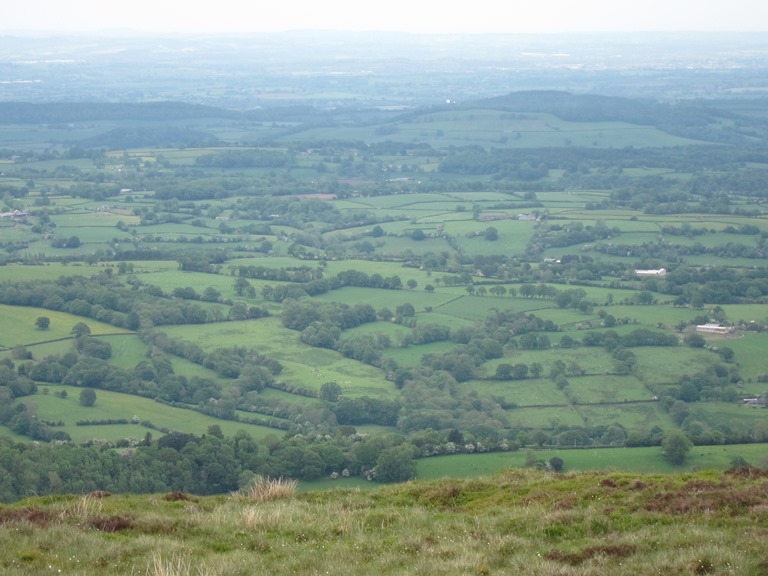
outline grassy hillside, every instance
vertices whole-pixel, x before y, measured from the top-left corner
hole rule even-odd
[[[367,491],[339,489],[325,492],[295,493],[292,485],[263,483],[251,490],[227,496],[199,498],[177,493],[148,496],[109,496],[104,493],[31,499],[0,509],[0,568],[7,575],[38,575],[44,573],[146,575],[357,574],[483,575],[500,574],[556,575],[717,574],[761,575],[768,569],[762,527],[767,520],[765,474],[751,469],[672,475],[641,475],[630,473],[583,473],[562,475],[510,469],[495,477],[410,483]]]

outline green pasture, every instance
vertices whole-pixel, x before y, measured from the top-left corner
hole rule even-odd
[[[208,350],[220,347],[246,346],[278,360],[285,366],[278,378],[281,382],[319,390],[323,382],[336,381],[352,395],[370,395],[393,394],[394,386],[385,380],[382,371],[373,367],[344,357],[336,351],[308,346],[299,341],[299,332],[289,330],[282,327],[278,318],[271,317],[262,319],[202,325],[168,326],[162,330],[172,337],[194,342]]]
[[[165,223],[142,226],[141,229],[142,234],[150,234],[154,236],[158,236],[163,238],[174,237],[215,236],[219,236],[220,234],[217,228],[206,228],[195,226],[191,224],[181,223],[163,222]]]
[[[600,215],[604,217],[598,219],[593,222],[601,221],[610,228],[617,227],[620,229],[620,234],[617,238],[617,241],[622,241],[625,234],[634,233],[659,233],[660,227],[658,221],[645,220],[638,218],[633,220],[627,211],[621,211],[617,210],[614,212],[609,212],[600,211]]]
[[[370,304],[377,310],[386,307],[394,313],[397,307],[405,303],[411,303],[417,312],[423,311],[425,307],[432,306],[434,310],[449,300],[453,296],[437,290],[431,294],[421,289],[409,290],[390,290],[374,288],[346,287],[317,296],[321,300],[346,304],[353,306],[357,304]]]
[[[141,439],[148,430],[155,438],[163,433],[132,424],[100,426],[77,426],[76,421],[83,420],[129,419],[138,416],[140,420],[147,420],[159,426],[164,426],[176,431],[204,435],[209,425],[219,425],[225,434],[231,435],[240,430],[245,430],[255,436],[260,437],[276,433],[274,429],[214,418],[194,411],[168,406],[146,398],[114,392],[97,390],[97,401],[93,407],[81,407],[79,400],[80,389],[75,387],[50,385],[44,385],[39,390],[49,389],[48,395],[41,392],[35,395],[23,398],[23,402],[33,408],[41,419],[53,421],[64,420],[65,426],[60,429],[68,433],[77,444],[93,439],[117,440],[128,437]],[[63,399],[54,394],[65,389],[69,395]]]
[[[146,353],[148,348],[141,339],[136,335],[131,333],[105,337],[102,339],[109,343],[112,349],[112,356],[110,359],[110,363],[122,368],[129,370],[133,369],[139,362],[148,360]]]
[[[678,322],[689,322],[702,312],[690,308],[680,307],[664,304],[636,306],[638,305],[629,305],[615,304],[604,308],[607,313],[618,319],[628,318],[633,322],[638,321],[632,326],[646,328],[661,325],[667,326],[671,330]],[[627,291],[612,291],[614,302],[619,302],[626,298],[631,298],[635,292]],[[655,294],[656,299],[665,299],[667,295]]]
[[[598,261],[613,263],[619,263],[623,265],[630,266],[636,264],[636,257],[629,256],[625,254],[619,255],[611,255],[603,254],[591,247],[585,247],[582,245],[548,248],[542,251],[540,255],[541,259],[548,258],[561,259],[564,255],[573,254],[578,254],[584,256],[588,256]]]
[[[579,411],[574,406],[545,406],[541,407],[523,407],[506,410],[506,416],[511,426],[515,428],[542,429],[552,430],[562,425],[569,426],[584,426],[585,422]]]
[[[29,438],[15,433],[12,430],[5,426],[0,425],[0,437],[9,439],[15,443],[20,443],[24,444],[29,442]]]
[[[745,429],[751,432],[759,431],[764,434],[768,427],[768,411],[764,408],[758,408],[742,406],[737,403],[711,402],[702,402],[693,405],[691,411],[693,419],[700,420],[709,425],[715,427],[725,426],[737,429]],[[764,394],[768,385],[763,385]]]
[[[339,273],[349,270],[353,270],[365,273],[369,275],[378,274],[384,277],[388,277],[397,276],[401,278],[405,291],[405,285],[408,279],[415,279],[420,284],[418,289],[430,282],[428,273],[417,268],[404,266],[401,262],[379,261],[371,261],[350,259],[348,260],[335,260],[326,262],[324,276],[329,277],[335,276]]]
[[[414,212],[414,217],[418,223],[422,221],[418,213],[425,212],[432,214],[447,214],[455,212],[457,204],[455,200],[444,200],[442,201],[438,201],[418,203],[403,206],[400,208],[406,208]]]
[[[471,296],[466,294],[455,297],[443,304],[433,307],[434,311],[443,314],[471,320],[483,320],[492,309],[511,310],[517,312],[533,312],[537,314],[540,309],[553,305],[551,300],[544,300],[490,296]],[[435,291],[436,295],[442,288]]]
[[[428,237],[420,241],[414,241],[407,235],[415,230],[419,229],[428,235],[435,232],[435,225],[409,225],[406,235],[393,237],[389,236],[384,239],[384,244],[381,248],[377,248],[377,253],[387,257],[401,257],[405,254],[409,253],[417,255],[422,255],[428,253],[454,252],[447,240],[441,237],[433,238]]]
[[[610,403],[632,401],[650,400],[652,395],[646,387],[632,375],[623,376],[615,375],[595,375],[573,376],[568,377],[569,386],[579,403]]]
[[[700,245],[708,248],[712,248],[729,244],[743,245],[754,248],[758,246],[758,235],[750,236],[751,235],[732,234],[721,232],[704,234],[692,237],[678,236],[667,236],[665,239],[667,244],[686,246]],[[753,219],[742,223],[746,223],[753,224]],[[736,226],[740,225],[741,223],[737,223]]]
[[[305,266],[311,268],[318,268],[320,263],[311,261],[300,261],[290,256],[265,256],[252,256],[234,258],[228,261],[227,265],[236,268],[240,266],[253,266],[271,268],[285,268],[301,266]]]
[[[372,225],[367,225],[363,226],[333,230],[321,234],[325,240],[333,240],[341,242],[352,241],[358,242],[364,240],[368,240],[376,243],[380,238],[374,239],[371,235]],[[393,223],[386,223],[380,227],[387,232],[393,232],[389,225],[394,224],[402,225],[404,222],[395,222]]]
[[[78,323],[83,322],[89,326],[93,335],[116,333],[129,333],[130,331],[112,326],[104,323],[63,312],[40,308],[0,305],[0,347],[9,348],[19,345],[26,345],[45,342],[70,337],[72,328]],[[50,327],[43,331],[35,326],[37,318],[44,316],[50,318]]]
[[[707,366],[719,361],[720,357],[710,351],[680,346],[678,347],[636,347],[631,349],[637,359],[635,371],[641,381],[648,385],[676,383],[683,374],[691,374],[705,370]]]
[[[131,370],[142,361],[148,361],[146,344],[137,336],[133,334],[122,334],[102,337],[112,346],[112,355],[110,363],[127,370]],[[190,378],[194,376],[206,378],[216,381],[226,386],[231,380],[219,376],[211,370],[182,358],[169,354],[168,358],[172,365],[175,374]],[[34,353],[36,348],[31,349]]]
[[[561,406],[568,404],[567,398],[550,380],[541,378],[537,379],[529,378],[530,379],[507,381],[483,380],[472,380],[460,384],[460,391],[465,393],[476,392],[482,396],[489,396],[502,398],[508,402],[513,402],[521,407],[554,405]]]
[[[488,202],[505,203],[513,202],[528,203],[530,202],[523,199],[521,193],[513,193],[486,191],[479,191],[475,192],[470,191],[466,192],[455,192],[445,193],[445,196],[459,202],[473,203],[480,200]]]
[[[753,321],[763,321],[768,320],[768,305],[764,304],[724,304],[719,306],[725,312],[727,317],[730,322],[735,323],[743,321],[746,323]]]
[[[764,393],[768,385],[756,382],[759,375],[768,373],[768,333],[748,333],[740,337],[719,342],[710,341],[711,344],[730,347],[735,353],[735,361],[745,382],[744,386],[746,390],[757,393]]]
[[[167,294],[171,294],[175,288],[192,287],[201,297],[206,288],[211,287],[221,292],[223,298],[228,299],[253,301],[245,296],[237,296],[234,289],[234,284],[236,277],[224,274],[209,274],[191,271],[183,271],[178,268],[178,263],[174,263],[175,267],[162,271],[152,272],[141,275],[140,279],[144,282],[160,288]],[[262,281],[248,280],[257,290],[257,300],[262,300],[256,284],[262,282],[266,284],[270,282]],[[204,302],[197,302],[203,305]]]
[[[455,208],[444,212],[435,212],[430,215],[423,215],[418,218],[417,223],[424,225],[430,225],[449,224],[453,227],[453,223],[469,223],[476,222],[471,211],[472,205],[460,205],[464,207],[464,211],[457,211]],[[457,224],[455,232],[460,229]]]
[[[291,357],[296,353],[300,354],[316,349],[300,343],[299,338],[299,332],[286,329],[282,325],[279,318],[273,317],[266,318],[209,324],[162,326],[157,330],[167,333],[170,337],[193,342],[208,350],[221,347],[246,346],[255,348],[264,354],[273,355],[282,359],[287,355]]]
[[[478,235],[469,238],[466,233],[455,235],[455,241],[462,251],[475,255],[485,255],[504,254],[509,256],[523,254],[531,239],[532,231],[528,226],[520,226],[520,222],[504,220],[478,223],[474,224],[472,232]],[[485,240],[484,231],[490,227],[498,229],[498,240],[494,241]],[[454,234],[454,227],[452,223],[445,227],[448,233]]]
[[[534,313],[536,316],[544,320],[550,320],[559,326],[577,325],[584,322],[591,322],[595,325],[599,325],[600,321],[598,317],[594,315],[587,315],[575,309],[569,308],[563,309],[554,307],[537,310]],[[549,302],[552,306],[556,306],[553,300],[545,300],[542,302]],[[549,337],[554,342],[559,340],[559,336]]]
[[[694,447],[684,466],[674,466],[662,457],[661,447],[618,448],[550,449],[534,450],[533,455],[544,460],[556,457],[563,459],[565,471],[614,470],[642,473],[678,473],[682,471],[713,469],[724,470],[730,467],[731,458],[739,455],[754,465],[768,457],[768,444],[745,444],[743,445],[707,446]],[[527,450],[521,450],[516,452],[498,452],[478,454],[465,454],[424,458],[417,460],[417,476],[418,480],[495,475],[509,468],[519,468],[524,466]]]
[[[364,198],[364,203],[372,208],[383,209],[426,209],[435,203],[445,203],[450,202],[452,207],[455,207],[456,200],[447,194],[437,193],[412,193],[408,194],[397,194]]]
[[[68,230],[75,228],[103,227],[114,229],[114,234],[122,236],[126,234],[115,228],[117,223],[122,221],[128,224],[138,224],[138,217],[129,214],[117,213],[105,210],[103,211],[91,211],[79,213],[68,212],[63,214],[52,215],[51,219],[57,226],[59,234],[62,228]],[[80,236],[80,232],[76,235]]]
[[[246,420],[250,418],[267,418],[275,420],[289,425],[291,424],[290,420],[277,416],[271,415],[266,415],[258,413],[254,413],[242,410],[234,410],[237,417],[243,420]],[[283,433],[280,429],[274,429],[274,434],[279,435]]]
[[[600,217],[603,211],[595,213],[595,212],[586,210],[583,205],[586,200],[593,200],[592,192],[581,190],[552,190],[548,191],[540,191],[535,193],[538,201],[549,207],[558,205],[567,206],[573,206],[573,212],[577,215],[581,215],[585,218],[592,220]]]
[[[675,425],[670,418],[660,407],[657,402],[644,402],[640,403],[625,403],[606,405],[584,405],[580,404],[575,407],[581,415],[586,426],[601,426],[622,425],[627,431],[640,430],[648,430],[656,426],[666,429],[673,429]]]
[[[381,370],[354,360],[348,359],[335,352],[322,349],[315,349],[316,353],[309,352],[293,359],[281,359],[284,369],[278,377],[278,381],[319,391],[322,385],[327,382],[334,381],[341,387],[343,394],[349,397],[363,396],[392,397],[396,396],[396,390],[393,384],[385,379],[385,375]]]
[[[483,365],[488,374],[495,374],[496,366],[501,363],[510,363],[514,364],[521,363],[530,365],[536,362],[540,363],[544,368],[543,375],[548,375],[551,368],[557,360],[563,361],[568,366],[575,363],[589,374],[604,374],[612,368],[614,362],[610,354],[602,348],[593,348],[578,347],[574,348],[553,348],[542,350],[531,350],[511,348],[506,348],[504,358],[492,360]],[[550,337],[557,337],[557,334],[550,334]]]
[[[431,323],[444,325],[449,327],[452,331],[467,326],[471,326],[476,321],[437,312],[424,312],[418,314],[418,323],[423,325],[424,324]]]
[[[260,399],[278,402],[284,405],[292,405],[305,407],[308,406],[317,406],[317,399],[310,397],[298,395],[274,388],[268,387],[258,393]]]
[[[455,346],[452,342],[436,342],[427,344],[409,346],[404,348],[395,346],[383,351],[383,355],[396,361],[400,366],[409,367],[415,367],[419,365],[423,356],[430,353],[439,354],[449,353]]]
[[[601,241],[590,243],[590,247],[597,244],[604,245],[611,245],[616,244],[630,247],[641,246],[648,243],[653,243],[659,240],[660,233],[657,231],[642,232],[638,231],[636,232],[623,232],[618,236],[607,241]],[[581,248],[581,246],[571,247],[572,251],[575,248]]]
[[[61,355],[73,350],[74,346],[74,341],[72,337],[63,339],[26,346],[27,351],[31,353],[33,360],[39,360],[52,355]],[[12,358],[12,352],[8,349],[0,352],[0,358]]]
[[[129,262],[133,267],[133,274],[143,274],[153,272],[162,272],[172,270],[177,270],[179,265],[177,261],[173,260],[161,260],[139,261],[133,260]],[[107,266],[116,267],[117,263],[109,263],[103,265]]]
[[[112,250],[120,247],[129,248],[133,248],[131,237],[127,234],[112,226],[98,226],[82,227],[71,226],[57,228],[57,239],[65,239],[76,235],[82,243],[78,252],[82,253],[82,248],[86,249],[86,253],[91,253],[97,250]],[[67,248],[59,250],[59,254],[69,254],[71,250]],[[48,242],[42,241],[43,247]],[[41,243],[36,243],[36,247]]]
[[[29,228],[19,223],[13,223],[9,222],[3,224],[0,230],[3,239],[7,242],[23,242],[38,243],[39,236],[31,232]]]
[[[393,345],[397,345],[398,339],[403,336],[411,332],[410,328],[401,325],[390,321],[378,321],[367,323],[351,329],[345,330],[342,336],[342,340],[352,337],[363,335],[385,335],[389,337]],[[420,315],[419,318],[423,323],[425,315]]]

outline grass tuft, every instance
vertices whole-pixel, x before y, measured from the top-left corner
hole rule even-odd
[[[276,500],[292,498],[296,493],[298,485],[298,481],[284,478],[273,478],[257,476],[247,487],[236,492],[232,493],[233,498],[238,501],[255,502],[264,502]]]

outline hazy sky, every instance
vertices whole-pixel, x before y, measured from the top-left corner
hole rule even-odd
[[[203,3],[196,0],[134,0],[119,2],[87,0],[2,0],[5,5],[0,22],[0,30],[89,31],[118,28],[157,32],[232,32],[277,31],[296,29],[365,30],[397,30],[411,32],[577,32],[604,31],[768,31],[768,2],[763,0],[471,0],[462,2],[455,0],[392,0],[367,2],[363,0],[272,0],[267,3],[256,0],[217,0]]]

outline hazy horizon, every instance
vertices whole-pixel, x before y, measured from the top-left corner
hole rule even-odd
[[[578,3],[566,0],[542,0],[534,4],[511,2],[500,8],[498,3],[483,0],[473,3],[471,10],[437,2],[416,3],[392,0],[379,10],[348,0],[330,0],[320,3],[303,0],[286,0],[268,7],[248,6],[233,0],[220,0],[212,11],[209,4],[158,3],[145,0],[134,0],[126,11],[115,10],[114,4],[75,0],[65,2],[49,0],[30,0],[4,15],[0,28],[3,32],[73,34],[119,31],[156,34],[281,32],[294,30],[433,33],[537,33],[716,32],[768,32],[768,4],[760,0],[733,0],[728,3],[710,0],[647,1],[641,4],[624,0],[588,0]]]

